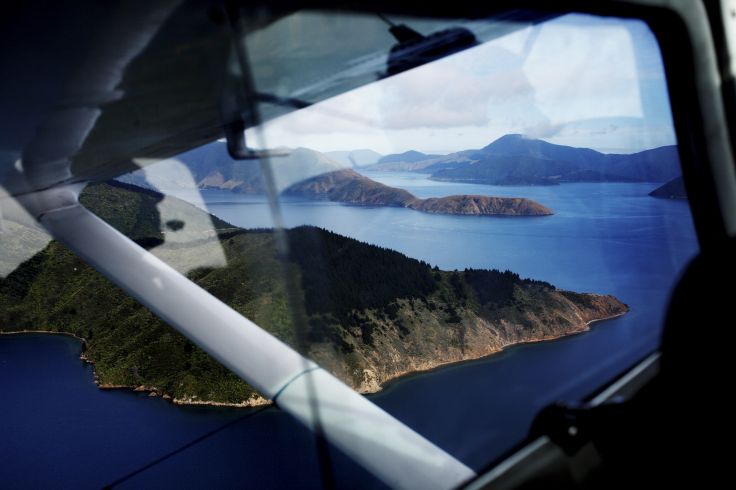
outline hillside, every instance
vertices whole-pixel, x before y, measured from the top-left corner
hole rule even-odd
[[[665,146],[627,155],[607,155],[605,164],[610,168],[610,172],[638,182],[666,182],[681,175],[681,168],[677,146]]]
[[[438,170],[433,166],[427,169],[433,172],[431,176],[432,180],[489,184],[496,185],[558,185],[562,176],[578,170],[573,164],[528,156],[513,156],[501,155],[487,160],[482,160],[469,164],[460,165],[455,168],[447,168]]]
[[[412,163],[440,157],[442,155],[435,155],[427,154],[417,151],[411,150],[406,152],[398,154],[392,154],[384,156],[377,161],[378,164],[397,163]]]
[[[465,150],[442,157],[428,157],[422,160],[414,160],[410,163],[400,162],[378,163],[367,168],[372,170],[391,171],[414,171],[431,174],[433,180],[500,185],[555,185],[566,182],[665,182],[681,174],[677,146],[667,146],[630,154],[606,154],[590,149],[553,144],[542,140],[528,138],[518,134],[509,134],[478,150]]]
[[[385,382],[403,374],[461,360],[486,356],[515,343],[550,339],[588,330],[588,322],[626,313],[628,307],[611,296],[565,292],[543,282],[524,279],[513,273],[489,270],[441,271],[423,262],[314,227],[301,227],[285,232],[291,252],[287,257],[277,253],[276,238],[271,230],[239,230],[198,210],[182,201],[171,208],[179,210],[182,230],[194,219],[211,222],[219,234],[219,248],[227,260],[222,267],[199,267],[187,273],[192,280],[286,342],[296,346],[299,338],[306,354],[362,393],[378,390]],[[251,403],[257,400],[257,393],[54,241],[0,282],[0,330],[15,331],[27,329],[69,332],[86,339],[85,357],[94,363],[100,386],[137,386],[184,402],[211,401],[231,403]],[[85,190],[82,199],[94,211],[102,215],[114,207],[122,215],[112,222],[119,230],[153,246],[155,254],[167,222],[154,215],[160,195],[123,186],[94,185]],[[214,252],[201,237],[195,241],[178,243],[171,255],[200,257]],[[290,305],[286,295],[287,273],[297,287],[295,304]]]
[[[416,198],[406,190],[391,187],[377,182],[350,169],[344,169],[316,176],[295,184],[283,191],[283,196],[300,197],[311,199],[364,205],[406,207],[406,203]]]
[[[416,172],[420,173],[433,172],[447,168],[452,169],[463,163],[469,163],[473,161],[469,156],[474,154],[477,150],[466,150],[443,156],[430,156],[426,159],[408,162],[399,161],[395,162],[390,161],[382,163],[380,162],[364,167],[364,170],[371,172]],[[429,168],[432,170],[425,170]]]
[[[197,188],[230,190],[237,193],[252,194],[266,194],[267,190],[262,175],[261,162],[257,160],[236,161],[231,158],[227,152],[225,143],[217,141],[182,154],[177,157],[191,172]],[[275,157],[270,160],[274,175],[276,191],[277,193],[298,182],[311,177],[343,168],[342,164],[317,151],[305,148],[288,149],[288,156]],[[140,180],[128,181],[137,185],[141,184]]]
[[[327,154],[304,148],[290,150],[289,156],[272,159],[276,187],[276,191],[287,196],[360,205],[403,207],[436,214],[528,216],[539,216],[553,214],[551,210],[530,200],[463,195],[423,200],[402,189],[386,186],[341,165]],[[192,171],[193,185],[199,188],[228,190],[239,193],[265,194],[266,190],[261,173],[260,163],[256,161],[237,162],[229,158],[224,144],[217,142],[181,155],[180,159]],[[179,189],[175,179],[182,180],[182,169],[175,165],[158,164],[156,171],[156,181],[169,191]],[[357,150],[352,152],[332,152],[332,156],[339,160],[352,158],[351,164],[357,163],[356,158],[374,159],[378,154],[369,150]],[[146,188],[153,188],[141,171],[123,177],[118,180]],[[417,152],[411,152],[403,157],[418,159],[428,156]],[[388,160],[400,158],[396,155],[389,155]]]
[[[405,190],[383,185],[348,168],[314,177],[293,185],[283,191],[283,195],[361,205],[403,207],[429,213],[457,215],[474,215],[541,216],[554,214],[551,210],[533,201],[522,198],[506,198],[472,195],[460,195],[438,198],[420,199]]]

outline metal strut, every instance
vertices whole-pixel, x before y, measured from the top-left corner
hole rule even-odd
[[[24,196],[21,201],[54,237],[86,262],[267,397],[275,399],[279,407],[314,431],[312,410],[315,403],[319,406],[321,430],[329,441],[392,488],[413,489],[448,489],[456,487],[476,476],[471,469],[402,423],[311,361],[222,302],[106,223],[77,202],[78,188],[59,187]]]

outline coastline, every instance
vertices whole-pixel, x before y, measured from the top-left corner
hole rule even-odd
[[[16,331],[0,331],[0,335],[10,335],[31,334],[35,333],[39,334],[43,334],[60,335],[71,337],[81,342],[86,345],[86,339],[84,338],[68,332],[45,330],[20,330]]]
[[[83,347],[79,357],[81,361],[92,366],[93,370],[93,381],[99,390],[112,391],[117,390],[138,393],[148,393],[148,397],[159,397],[170,402],[175,405],[186,406],[207,406],[231,408],[256,408],[268,405],[273,405],[272,401],[259,395],[237,403],[233,402],[221,402],[201,400],[197,400],[192,398],[180,399],[162,392],[155,387],[142,385],[139,386],[104,383],[99,382],[99,376],[96,371],[95,362],[85,356],[84,352],[87,346],[87,339],[68,332],[45,330],[19,330],[17,331],[0,331],[0,335],[13,335],[36,334],[59,335],[70,337],[81,342]]]
[[[425,375],[437,370],[474,362],[481,361],[502,353],[514,347],[543,342],[548,342],[559,340],[589,332],[592,324],[615,319],[624,316],[629,310],[620,313],[602,318],[590,320],[583,324],[583,328],[560,335],[547,337],[543,337],[515,342],[511,342],[492,352],[480,356],[454,361],[450,361],[439,363],[431,368],[414,370],[405,372],[384,380],[376,391],[358,391],[364,395],[376,395],[387,389],[392,385],[410,379],[415,376]]]
[[[68,336],[80,341],[84,347],[78,359],[93,366],[94,384],[101,390],[116,390],[129,391],[137,393],[148,393],[148,397],[159,397],[170,402],[174,405],[185,406],[206,406],[228,408],[256,408],[275,404],[273,401],[258,395],[238,403],[201,400],[190,398],[176,398],[162,392],[155,387],[142,385],[138,386],[100,383],[94,361],[86,357],[84,353],[87,343],[86,339],[67,332],[36,330],[22,330],[18,331],[0,331],[0,335],[44,334]],[[504,352],[513,347],[529,344],[559,340],[588,332],[592,324],[610,320],[626,315],[628,311],[602,318],[590,320],[584,323],[582,328],[563,334],[555,336],[542,337],[504,344],[501,348],[480,356],[454,361],[441,362],[427,369],[419,369],[403,372],[384,380],[379,386],[377,390],[372,391],[362,390],[357,392],[366,396],[378,394],[395,384],[409,379],[414,376],[424,375],[440,369],[483,360]]]

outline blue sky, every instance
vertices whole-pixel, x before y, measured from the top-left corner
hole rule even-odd
[[[667,92],[659,48],[651,31],[640,21],[577,15],[568,15],[537,26],[523,29],[445,59],[361,88],[269,122],[263,129],[267,146],[309,147],[322,151],[368,148],[386,154],[413,149],[430,153],[445,153],[484,146],[504,134],[518,133],[560,144],[593,148],[600,151],[628,153],[675,143]]]

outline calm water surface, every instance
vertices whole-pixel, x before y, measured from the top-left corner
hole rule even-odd
[[[535,412],[552,401],[584,397],[655,348],[668,291],[687,260],[696,252],[697,246],[687,202],[649,198],[656,184],[570,184],[553,187],[502,187],[434,182],[419,174],[371,173],[371,177],[389,185],[406,188],[419,197],[436,197],[463,193],[532,198],[555,211],[555,216],[518,218],[429,215],[406,209],[361,207],[293,200],[281,203],[285,225],[313,224],[377,245],[391,248],[444,269],[483,268],[507,269],[572,290],[614,294],[632,307],[625,317],[597,324],[589,333],[556,341],[514,347],[499,355],[402,379],[370,399],[475,469],[500,456],[525,436]],[[99,488],[200,436],[240,418],[233,426],[122,483],[120,487],[184,486],[318,487],[320,482],[311,434],[275,408],[260,412],[226,409],[175,407],[162,400],[125,392],[101,392],[93,385],[91,369],[78,361],[79,343],[61,336],[26,335],[0,338],[0,384],[4,391],[0,425],[0,486]],[[274,224],[264,200],[215,190],[202,193],[209,211],[234,224],[246,227],[269,227]],[[374,487],[379,484],[338,452],[332,453],[337,481],[349,488]]]

